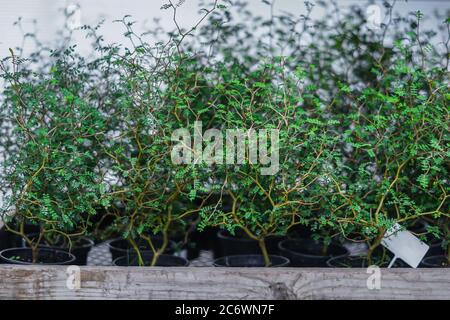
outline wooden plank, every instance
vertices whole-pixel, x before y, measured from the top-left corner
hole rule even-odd
[[[80,289],[68,289],[67,284],[68,275],[66,266],[30,266],[0,265],[0,299],[450,299],[450,272],[446,269],[381,269],[381,289],[368,290],[367,283],[369,275],[365,269],[280,268],[190,268],[88,267],[80,267]]]

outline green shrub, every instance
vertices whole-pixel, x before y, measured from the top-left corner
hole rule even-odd
[[[136,34],[128,15],[121,20],[130,46],[105,45],[97,27],[83,27],[93,39],[96,58],[87,61],[76,54],[73,47],[56,51],[45,64],[27,63],[13,53],[1,62],[2,76],[6,83],[1,106],[1,132],[9,135],[0,141],[7,156],[2,173],[2,190],[12,189],[2,212],[8,227],[25,238],[22,225],[31,222],[40,226],[42,236],[58,233],[68,237],[86,232],[94,215],[102,208],[115,218],[110,230],[127,239],[141,257],[137,241],[146,241],[154,253],[153,265],[164,251],[171,236],[178,232],[185,233],[192,221],[201,229],[216,225],[233,233],[239,228],[259,243],[268,266],[269,262],[264,239],[272,235],[284,235],[297,224],[308,226],[316,237],[327,243],[334,239],[362,240],[369,244],[369,260],[386,230],[397,222],[407,229],[420,220],[428,221],[427,232],[420,237],[442,239],[445,247],[449,241],[448,165],[449,153],[449,82],[449,18],[441,26],[447,42],[437,43],[438,30],[422,30],[423,16],[419,11],[413,16],[395,17],[390,4],[386,3],[386,22],[377,30],[368,29],[363,7],[357,5],[342,13],[336,6],[317,1],[327,12],[319,21],[311,19],[315,5],[306,2],[306,15],[297,17],[289,13],[262,18],[253,16],[243,3],[224,6],[216,2],[205,8],[200,19],[192,28],[182,29],[177,21],[177,9],[183,3],[162,6],[173,15],[175,30],[168,34],[168,41],[162,41],[157,28],[149,33],[158,40],[154,43],[145,42],[144,35]],[[218,129],[224,142],[226,129],[279,130],[279,150],[271,149],[279,152],[279,167],[272,175],[261,172],[269,164],[249,163],[250,153],[244,153],[243,162],[237,165],[224,163],[175,164],[170,157],[177,142],[172,140],[174,131],[183,127],[193,134],[201,120],[204,130]],[[164,239],[162,248],[155,248],[152,238],[157,234]],[[231,199],[231,210],[222,209],[225,198]],[[5,215],[11,208],[17,213],[12,218]],[[13,229],[11,221],[20,226]]]
[[[36,260],[37,247],[43,238],[50,238],[58,234],[68,238],[83,234],[88,227],[97,207],[107,205],[109,198],[106,194],[106,188],[102,181],[98,165],[100,160],[96,151],[104,136],[104,118],[88,98],[91,91],[89,73],[84,72],[83,60],[74,55],[70,48],[62,52],[53,52],[53,62],[47,72],[35,72],[15,55],[11,49],[11,56],[2,62],[2,76],[6,83],[1,111],[3,120],[12,124],[11,136],[15,146],[5,161],[7,175],[1,183],[10,189],[10,194],[5,198],[2,215],[8,229],[24,238],[33,249],[33,259]],[[39,237],[30,237],[25,230],[26,223],[41,227]],[[14,216],[8,215],[8,210],[14,210]]]

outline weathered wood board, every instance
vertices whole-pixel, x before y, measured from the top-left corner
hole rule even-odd
[[[0,265],[0,299],[450,299],[450,269],[381,269],[380,289],[368,289],[367,281],[372,274],[367,273],[366,269],[279,268],[200,268],[190,267],[186,268],[92,267],[80,267],[79,273],[69,270],[64,266],[32,266]],[[80,288],[77,288],[77,279],[79,279]]]

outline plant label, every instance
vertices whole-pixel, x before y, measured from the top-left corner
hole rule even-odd
[[[385,247],[389,250],[394,254],[394,259],[399,258],[411,266],[411,267],[416,268],[422,260],[429,248],[429,246],[423,242],[418,238],[410,232],[406,230],[401,230],[401,226],[399,224],[395,224],[393,227],[386,231],[381,243]]]

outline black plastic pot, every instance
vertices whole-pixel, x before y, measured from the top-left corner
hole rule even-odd
[[[324,248],[323,244],[310,239],[287,239],[279,243],[280,254],[290,260],[290,265],[294,267],[327,267],[327,262],[330,258],[338,256],[345,256],[349,254],[348,250],[344,247],[336,244],[330,244],[325,255],[323,254]]]
[[[340,256],[331,258],[327,262],[327,267],[338,268],[367,268],[369,265],[368,261],[367,256],[363,255],[359,255],[357,256]],[[406,263],[399,259],[397,259],[394,263],[392,267],[395,268],[410,268]],[[386,267],[389,265],[389,261],[387,261],[379,266],[377,263],[371,263],[380,267]]]
[[[0,229],[0,250],[6,249],[9,248],[14,247],[14,242],[16,238],[15,235],[3,229]]]
[[[163,254],[159,256],[155,266],[166,267],[185,267],[189,265],[189,261],[181,257],[171,255]],[[114,266],[139,266],[137,254],[128,254],[114,260],[113,263]],[[152,262],[153,254],[152,252],[141,252],[141,256],[145,266],[149,266]]]
[[[446,250],[445,250],[443,246],[442,247],[443,241],[440,239],[433,238],[425,242],[430,246],[430,247],[425,256],[426,257],[442,255],[444,255]]]
[[[263,255],[235,255],[231,256],[226,256],[215,260],[213,264],[216,267],[265,267],[265,263]],[[288,267],[290,262],[288,258],[280,256],[274,255],[269,255],[269,260],[270,258],[271,263],[270,267]]]
[[[81,239],[80,237],[80,243],[70,251],[71,253],[75,255],[76,258],[75,263],[77,265],[86,265],[89,252],[95,244],[94,241],[86,237],[82,237]]]
[[[112,256],[112,261],[114,261],[120,257],[125,256],[134,252],[134,249],[126,239],[121,238],[117,238],[112,240],[107,243]],[[148,244],[142,240],[137,241],[137,245],[140,251],[152,251]],[[164,240],[160,237],[151,237],[155,249],[161,248]],[[174,244],[170,239],[164,254],[172,254],[173,252]]]
[[[69,249],[62,244],[60,246],[59,244],[51,245],[44,243],[38,247],[46,247],[69,252],[75,256],[76,258],[72,265],[86,265],[89,252],[95,244],[94,241],[87,237],[80,237],[72,241],[73,243],[72,248]],[[22,247],[28,247],[28,245],[24,239],[22,239]],[[31,238],[39,236],[36,234],[31,234],[26,236]]]
[[[215,254],[215,257],[239,255],[261,255],[261,249],[257,241],[249,238],[241,231],[237,231],[235,236],[224,230],[219,230],[217,234],[219,241],[220,247],[220,251]],[[270,236],[265,239],[265,243],[269,254],[275,255],[279,255],[278,243],[284,238],[277,236]]]
[[[430,256],[423,259],[421,263],[421,267],[428,268],[450,268],[450,265],[448,259],[445,255],[438,255],[434,256]]]
[[[3,229],[0,229],[0,251],[5,249],[10,248],[15,246],[15,239],[16,239],[15,235]],[[0,264],[5,264],[6,262],[1,259],[0,260]]]
[[[4,261],[9,264],[13,264],[30,265],[34,264],[57,265],[68,265],[73,264],[76,259],[74,255],[66,251],[47,247],[40,247],[38,255],[38,261],[35,263],[32,262],[32,250],[29,248],[11,248],[0,251],[0,258]]]

